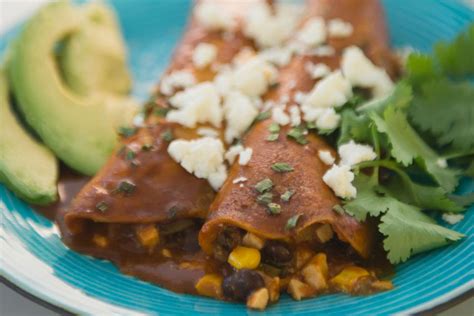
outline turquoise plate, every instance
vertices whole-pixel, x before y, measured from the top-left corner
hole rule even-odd
[[[77,254],[67,249],[61,242],[56,229],[50,221],[37,214],[0,184],[0,208],[2,216],[0,269],[3,276],[18,287],[42,300],[71,312],[85,314],[170,314],[174,315],[219,314],[254,314],[240,304],[226,303],[204,298],[177,294],[121,274],[110,263]],[[474,206],[467,211],[465,220],[451,227],[467,236],[462,242],[415,257],[407,263],[399,265],[394,280],[395,290],[367,297],[351,297],[344,295],[328,295],[296,303],[286,296],[277,304],[269,308],[265,313],[278,315],[291,314],[378,314],[413,313],[428,310],[445,303],[473,288],[474,254],[473,236],[474,232]],[[144,100],[168,62],[174,46],[183,31],[190,7],[190,1],[162,0],[112,1],[119,15],[130,51],[130,60],[136,84],[134,94]],[[423,51],[428,51],[434,42],[441,39],[450,39],[474,20],[474,12],[456,1],[412,0],[385,0],[385,5],[393,46],[398,47],[409,45]],[[4,51],[8,42],[19,29],[15,28],[0,39],[0,52]],[[458,192],[465,193],[474,191],[474,180],[464,180]]]

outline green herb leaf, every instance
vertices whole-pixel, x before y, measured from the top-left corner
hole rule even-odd
[[[266,140],[269,141],[273,142],[274,141],[278,140],[279,136],[279,134],[277,133],[273,133],[269,135]]]
[[[261,112],[256,116],[255,121],[262,121],[267,119],[270,118],[271,114],[271,112],[269,111],[264,111],[266,112]]]
[[[371,138],[370,123],[370,119],[366,114],[359,115],[355,113],[352,109],[342,111],[340,134],[338,141],[339,145],[347,143],[351,140],[358,142],[370,142]]]
[[[163,140],[167,142],[171,142],[174,138],[173,134],[171,130],[172,129],[167,129],[167,130],[163,132],[161,136]]]
[[[307,129],[304,126],[300,125],[302,126],[294,127],[288,131],[287,136],[288,137],[294,140],[298,143],[304,145],[308,143],[308,141],[306,138],[305,134],[307,133]]]
[[[357,108],[357,112],[361,113],[365,113],[374,112],[381,115],[388,106],[392,106],[398,109],[406,109],[410,104],[413,98],[413,94],[411,86],[406,82],[402,81],[397,84],[392,92],[387,96],[370,101]]]
[[[126,154],[125,158],[127,159],[125,160],[132,160],[136,157],[136,153],[132,150],[129,149]]]
[[[108,208],[108,204],[104,201],[102,201],[96,204],[96,209],[102,212],[105,212]]]
[[[450,43],[441,42],[435,45],[435,55],[444,73],[450,76],[465,76],[474,75],[474,60],[472,57],[474,50],[474,24],[471,24],[466,31],[458,35],[454,41]]]
[[[415,100],[409,111],[410,117],[414,123],[424,131],[428,131],[435,135],[438,144],[442,146],[452,144],[453,148],[462,152],[468,153],[474,149],[474,86],[468,82],[460,83],[455,83],[445,80],[427,82],[422,85],[420,94]]]
[[[154,112],[153,112],[156,116],[165,117],[166,117],[167,113],[171,110],[168,108],[159,107],[155,108]]]
[[[272,189],[273,185],[272,179],[266,178],[262,180],[255,185],[255,188],[258,192],[263,193]]]
[[[388,259],[394,264],[405,261],[412,255],[421,252],[443,246],[451,242],[461,239],[463,235],[447,228],[437,225],[435,221],[423,213],[416,207],[394,200],[390,202],[389,210],[381,218],[381,223],[379,227],[380,232],[386,236],[384,243],[384,248],[388,253]]]
[[[131,194],[135,191],[136,187],[136,185],[129,181],[125,180],[123,181],[121,181],[118,186],[115,190],[116,192],[120,192],[125,194],[127,195]]]
[[[447,168],[444,168],[437,163],[440,158],[420,137],[409,124],[404,113],[390,106],[385,110],[383,120],[380,116],[373,112],[369,115],[377,127],[378,131],[387,135],[391,145],[391,155],[399,162],[405,166],[412,164],[415,159],[448,193],[453,191],[457,185],[458,181],[458,172]]]
[[[127,138],[133,135],[137,132],[138,129],[135,127],[120,126],[118,130],[119,135],[123,136],[123,137]]]
[[[279,133],[280,129],[280,126],[276,123],[274,122],[269,125],[268,129],[270,133]]]
[[[271,167],[272,170],[276,172],[282,173],[286,172],[290,172],[294,170],[294,168],[287,163],[281,162],[277,162],[279,163],[274,163]]]
[[[266,205],[272,202],[273,196],[274,195],[270,192],[267,192],[262,194],[258,196],[257,197],[257,202],[260,204]]]
[[[279,204],[275,203],[269,203],[267,206],[267,208],[268,212],[272,215],[276,215],[281,213],[281,206]]]
[[[291,198],[295,192],[296,191],[290,190],[288,190],[284,192],[280,197],[282,201],[288,202]]]
[[[297,223],[299,219],[302,215],[303,214],[297,214],[288,219],[288,220],[285,227],[286,230],[290,230],[296,227]]]

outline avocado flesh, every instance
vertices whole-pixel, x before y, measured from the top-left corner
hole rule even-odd
[[[53,153],[46,147],[34,139],[21,125],[11,110],[8,95],[8,87],[4,72],[0,70],[0,181],[21,198],[27,202],[40,205],[54,202],[57,198],[58,163]]]
[[[111,102],[111,99],[99,94],[85,97],[75,93],[63,82],[56,65],[53,51],[56,43],[80,29],[82,16],[73,6],[66,2],[55,2],[44,7],[26,24],[24,29],[14,44],[8,69],[12,87],[20,108],[26,120],[50,149],[70,167],[84,174],[91,175],[95,174],[105,162],[115,146],[118,140],[116,131],[119,126],[130,124],[136,112],[136,107],[130,106],[130,102]]]
[[[60,57],[61,70],[68,85],[72,90],[81,95],[89,95],[95,93],[127,94],[131,89],[132,81],[127,66],[125,43],[121,35],[119,25],[113,11],[102,4],[93,2],[85,5],[80,9],[85,17],[80,29],[67,39]]]

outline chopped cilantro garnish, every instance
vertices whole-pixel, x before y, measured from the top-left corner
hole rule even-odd
[[[125,157],[127,161],[128,160],[132,160],[136,157],[136,153],[134,151],[130,150],[128,150]]]
[[[277,133],[273,133],[269,135],[268,136],[266,140],[269,141],[273,142],[274,141],[278,140],[279,136],[279,134]]]
[[[131,194],[135,191],[136,187],[136,185],[129,181],[125,180],[123,181],[121,181],[118,186],[115,190],[117,192],[123,193],[127,195]]]
[[[269,111],[263,111],[265,112],[261,112],[256,116],[255,121],[262,121],[269,118],[271,116],[271,112]]]
[[[155,108],[154,112],[153,112],[156,116],[165,117],[166,117],[167,113],[171,110],[168,108],[159,107]]]
[[[297,223],[299,219],[302,215],[301,214],[297,214],[288,219],[288,220],[285,227],[286,230],[290,230],[296,227]]]
[[[163,140],[168,141],[166,142],[171,142],[174,138],[173,134],[171,130],[172,129],[167,129],[167,130],[163,132],[161,136]]]
[[[282,193],[280,197],[282,201],[288,202],[291,198],[295,192],[291,190],[289,190],[285,191],[283,194]]]
[[[280,214],[281,212],[281,206],[279,204],[275,203],[270,203],[267,205],[267,209],[270,214],[275,215]]]
[[[307,132],[306,128],[302,126],[297,126],[299,127],[294,127],[288,131],[287,135],[288,137],[293,139],[294,140],[298,143],[304,145],[308,143],[308,141],[306,138],[305,133]]]
[[[278,133],[280,130],[280,125],[279,127],[278,123],[273,122],[273,124],[272,122],[268,128],[269,132],[272,133]]]
[[[273,183],[271,179],[267,178],[266,178],[262,180],[255,185],[255,188],[258,192],[263,193],[269,190],[273,187]]]
[[[272,202],[273,194],[270,192],[266,192],[258,196],[257,197],[257,202],[260,204],[266,205]]]
[[[281,162],[277,162],[279,163],[274,163],[270,168],[276,172],[282,173],[287,172],[293,171],[294,169],[292,166],[287,163]]]
[[[105,212],[108,208],[108,204],[104,201],[102,201],[96,204],[96,209],[102,212]]]
[[[119,126],[118,132],[120,135],[126,138],[132,136],[136,133],[138,129],[136,127],[122,126],[120,128]]]

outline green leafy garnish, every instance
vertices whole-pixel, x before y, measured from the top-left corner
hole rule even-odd
[[[137,131],[138,130],[136,127],[122,126],[118,129],[119,136],[120,135],[126,138],[127,138],[134,135]]]
[[[278,140],[279,136],[279,134],[277,133],[273,133],[269,135],[268,136],[266,140],[269,141],[273,142],[274,141]]]
[[[279,204],[275,203],[270,203],[267,205],[267,209],[270,214],[275,215],[280,214],[281,212],[281,206]]]
[[[153,113],[157,116],[162,117],[166,117],[167,113],[171,110],[169,108],[157,107],[156,107]]]
[[[102,201],[96,204],[96,209],[102,212],[105,212],[108,208],[108,204],[104,201]]]
[[[255,185],[255,188],[258,192],[263,193],[272,189],[273,185],[272,179],[266,178],[262,180]]]
[[[127,195],[131,194],[135,191],[136,187],[136,185],[129,181],[125,180],[123,181],[121,181],[115,190],[116,192],[123,193]]]
[[[174,138],[173,134],[171,130],[172,129],[167,129],[167,130],[163,132],[161,136],[163,140],[167,142],[171,142]]]
[[[297,126],[299,127],[294,127],[288,131],[287,136],[288,137],[294,140],[298,143],[304,145],[308,143],[308,141],[306,138],[305,134],[307,133],[307,129],[303,126]]]
[[[281,193],[280,199],[283,201],[288,202],[291,198],[295,192],[296,191],[290,190],[285,191],[282,195]]]
[[[276,123],[274,122],[269,125],[268,129],[270,133],[278,133],[280,130],[280,126]]]
[[[290,230],[296,227],[297,223],[299,219],[302,215],[301,214],[297,214],[288,219],[288,220],[285,227],[286,230]]]
[[[294,170],[294,168],[290,165],[287,163],[281,162],[277,162],[279,163],[274,163],[271,167],[272,170],[276,172],[282,173],[286,172],[290,172]]]
[[[266,205],[272,202],[273,196],[274,195],[270,192],[266,192],[258,196],[257,197],[257,202],[260,204]]]
[[[141,148],[143,151],[150,151],[153,147],[153,145],[151,144],[143,144]]]
[[[262,121],[267,119],[270,118],[271,114],[271,112],[269,111],[263,111],[265,112],[261,112],[256,116],[255,121]]]

